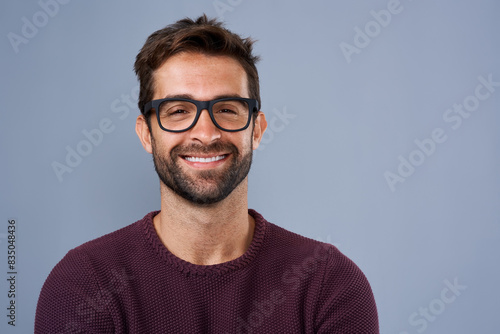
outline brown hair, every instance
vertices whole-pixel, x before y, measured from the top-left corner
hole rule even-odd
[[[183,19],[151,34],[137,56],[134,67],[135,71],[140,83],[140,91],[138,103],[139,109],[143,114],[145,104],[153,99],[154,90],[154,71],[160,67],[169,57],[182,52],[197,52],[209,55],[220,55],[232,57],[240,63],[247,74],[249,97],[257,100],[261,106],[258,74],[255,64],[260,58],[252,54],[253,39],[247,38],[242,38],[223,27],[223,24],[215,19],[208,19],[205,14],[194,20],[187,18]],[[146,117],[149,125],[149,113]]]

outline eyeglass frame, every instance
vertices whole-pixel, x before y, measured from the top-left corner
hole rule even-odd
[[[259,112],[259,102],[255,99],[236,97],[228,97],[224,98],[220,98],[208,101],[201,101],[184,98],[166,98],[153,100],[145,104],[144,109],[144,115],[152,109],[155,109],[158,123],[161,129],[168,132],[179,133],[187,131],[194,127],[198,121],[202,111],[207,110],[214,125],[219,129],[228,132],[238,132],[247,129],[253,114]],[[191,125],[185,129],[181,130],[171,130],[167,129],[162,125],[159,114],[159,108],[162,103],[167,101],[183,101],[193,103],[197,108],[197,112]],[[231,130],[221,127],[216,121],[212,109],[215,104],[222,101],[229,101],[231,100],[244,101],[248,106],[249,112],[247,121],[245,126],[239,129]]]

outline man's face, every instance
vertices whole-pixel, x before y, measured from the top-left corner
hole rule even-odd
[[[252,160],[252,150],[260,143],[261,129],[257,129],[258,133],[254,134],[252,125],[245,130],[231,133],[218,129],[213,123],[207,110],[203,110],[195,126],[186,132],[172,133],[161,130],[158,125],[155,114],[151,114],[151,147],[156,171],[164,185],[191,202],[199,204],[211,204],[223,200],[247,177]],[[173,97],[182,97],[205,101],[227,96],[249,97],[246,74],[242,66],[233,58],[221,56],[208,56],[196,53],[181,53],[170,58],[154,72],[155,90],[154,99]],[[258,117],[263,118],[262,114]]]

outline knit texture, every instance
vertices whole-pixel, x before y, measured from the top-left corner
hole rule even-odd
[[[152,212],[137,222],[119,230],[84,244],[70,251],[52,270],[41,291],[36,312],[35,333],[218,333],[313,333],[364,334],[379,333],[377,311],[370,285],[360,269],[334,246],[303,237],[268,222],[257,212],[249,210],[256,222],[253,239],[247,251],[240,258],[221,264],[204,266],[191,264],[170,253],[161,242],[153,226],[153,217],[159,212]]]

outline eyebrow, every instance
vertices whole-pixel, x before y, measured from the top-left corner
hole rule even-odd
[[[191,94],[177,94],[173,95],[168,95],[163,98],[184,99],[196,100]],[[237,94],[226,94],[224,95],[219,95],[215,96],[212,100],[220,99],[225,98],[241,98],[243,97]]]

